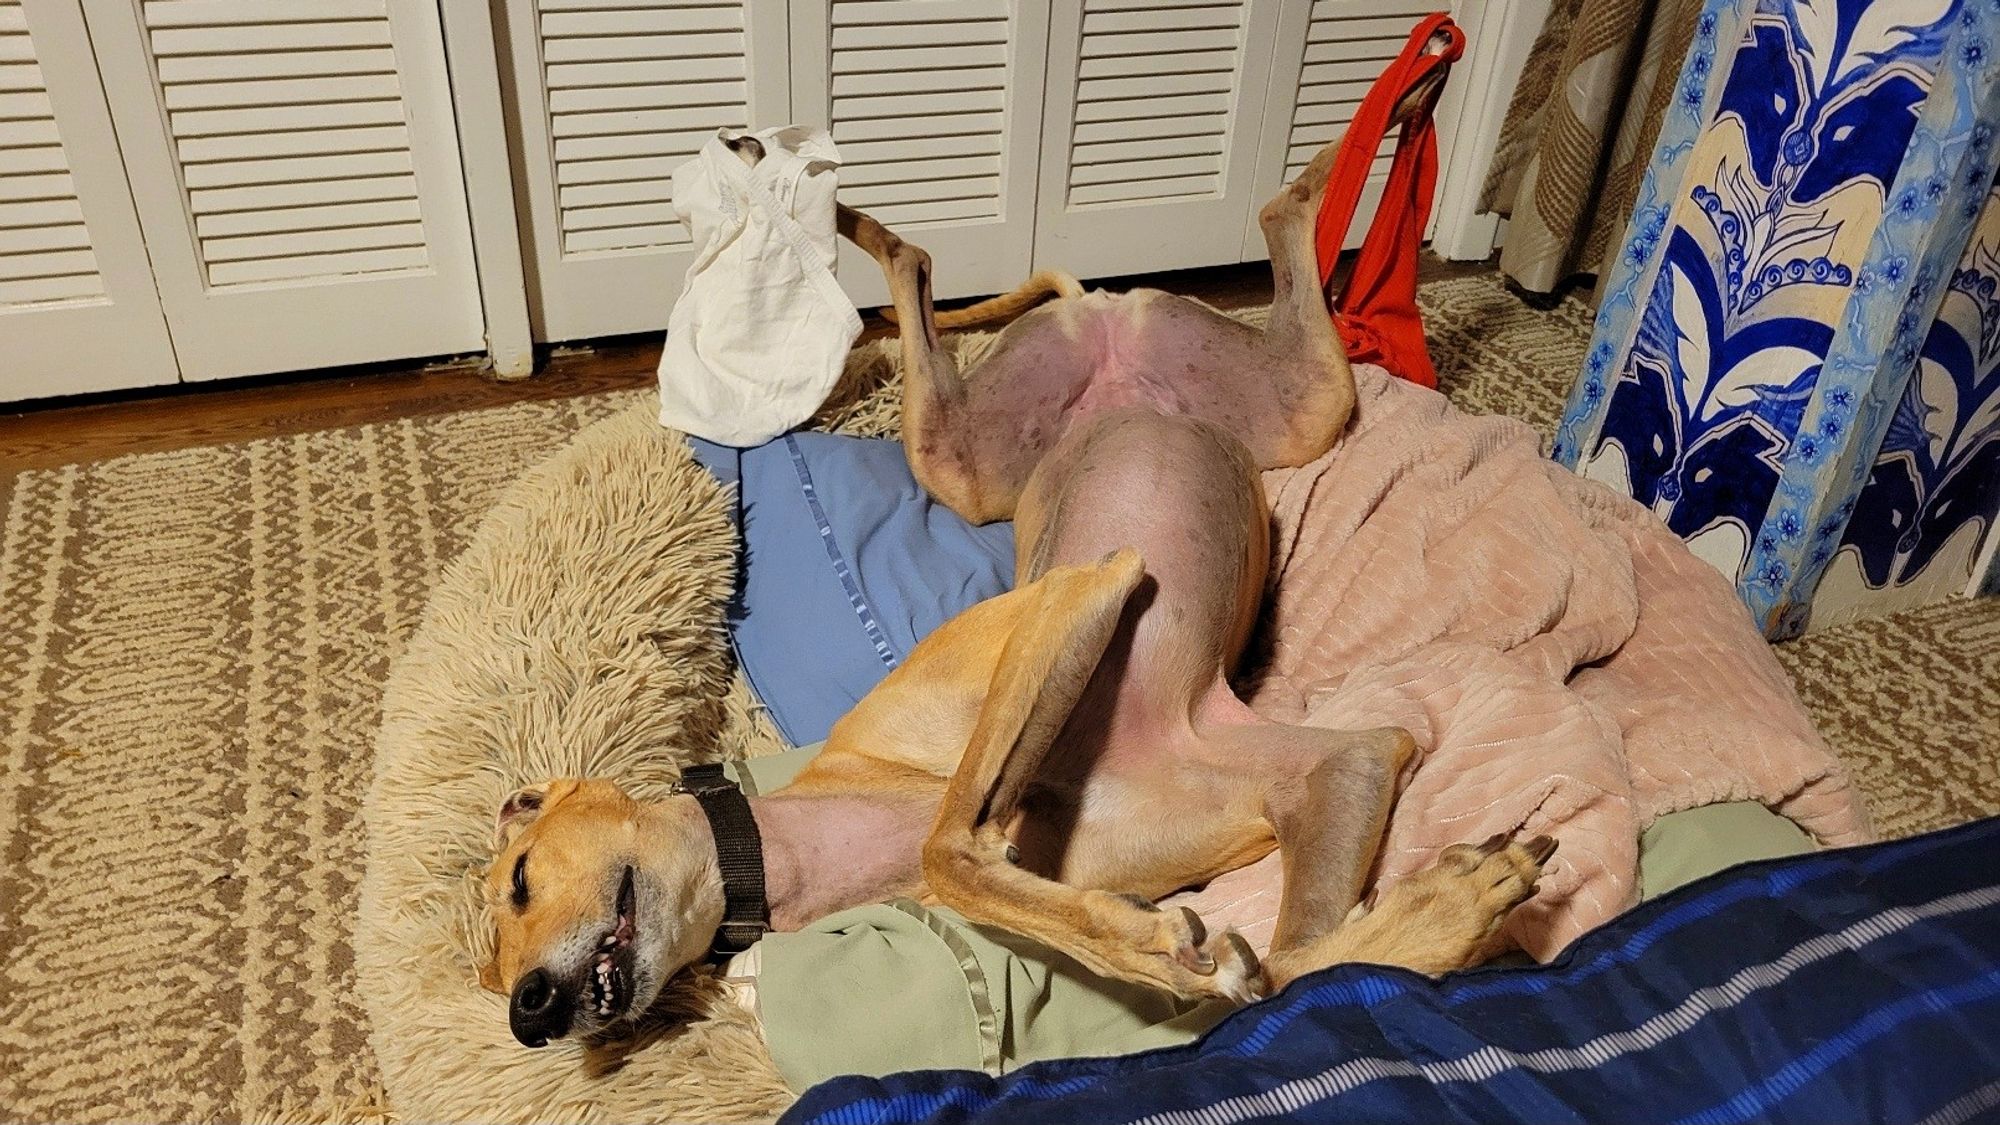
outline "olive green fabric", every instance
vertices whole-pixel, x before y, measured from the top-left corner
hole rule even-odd
[[[1654,898],[1738,863],[1804,853],[1814,849],[1810,837],[1797,824],[1752,800],[1698,807],[1659,818],[1642,834],[1640,844],[1640,875],[1642,898]]]
[[[791,783],[799,772],[815,757],[823,746],[824,742],[814,743],[783,753],[724,763],[724,772],[745,792],[753,796],[771,793]]]
[[[1146,987],[1102,980],[1060,953],[1004,931],[973,925],[954,912],[901,901],[841,911],[797,932],[769,934],[760,944],[756,996],[765,1039],[785,1081],[797,1091],[841,1073],[879,1075],[919,1068],[973,1069],[998,1074],[1043,1058],[1115,1055],[1190,1042],[1228,1013],[1229,1004],[1180,1002]],[[1643,835],[1640,848],[1641,887],[1647,899],[1735,864],[1811,850],[1810,840],[1796,825],[1753,801],[1691,809],[1659,818]],[[738,764],[731,772],[746,789],[765,794],[787,783],[820,748],[816,745]]]
[[[842,911],[800,931],[769,935],[763,942],[755,992],[765,1040],[784,1080],[797,1091],[835,1075],[855,1073],[878,1075],[919,1068],[964,1068],[1002,1074],[1033,1060],[1084,1055],[1114,1055],[1189,1042],[1229,1013],[1227,1003],[1188,1003],[1144,986],[1104,980],[1062,954],[1000,930],[973,925],[953,911],[900,900]]]

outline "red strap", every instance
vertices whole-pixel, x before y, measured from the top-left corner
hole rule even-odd
[[[1378,208],[1342,293],[1330,296],[1330,306],[1352,360],[1377,363],[1413,382],[1435,388],[1436,375],[1425,348],[1422,323],[1416,304],[1416,260],[1432,203],[1438,171],[1434,97],[1402,129]],[[1322,286],[1327,287],[1396,103],[1432,71],[1447,67],[1463,55],[1465,37],[1447,15],[1439,12],[1424,19],[1413,31],[1405,46],[1365,96],[1338,149],[1317,220],[1316,245]],[[1443,38],[1441,48],[1430,54],[1433,38]]]

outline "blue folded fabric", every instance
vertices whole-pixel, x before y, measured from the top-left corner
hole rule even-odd
[[[1434,981],[1400,969],[1348,964],[1302,978],[1278,996],[1236,1013],[1194,1045],[1123,1057],[1036,1063],[997,1078],[964,1070],[836,1079],[810,1089],[782,1120],[797,1125],[974,1122],[1145,1122],[1160,1125],[1224,1125],[1250,1121],[1456,1123],[1649,1122],[1944,1123],[2000,1121],[2000,817],[1910,840],[1743,865],[1662,896],[1584,936],[1547,967],[1475,970]]]
[[[1011,523],[975,527],[929,497],[915,481],[899,442],[800,431],[752,448],[740,449],[689,438],[696,459],[724,484],[737,486],[737,515],[742,545],[737,596],[727,612],[727,624],[740,665],[783,736],[795,746],[824,740],[833,723],[905,658],[918,641],[965,607],[1010,589],[1014,562]]]

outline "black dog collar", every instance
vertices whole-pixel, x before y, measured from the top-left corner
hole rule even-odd
[[[747,799],[738,786],[724,775],[721,764],[707,764],[685,768],[677,789],[696,798],[711,826],[724,885],[725,913],[711,949],[715,955],[725,957],[742,951],[761,938],[769,929],[764,864],[760,835]]]

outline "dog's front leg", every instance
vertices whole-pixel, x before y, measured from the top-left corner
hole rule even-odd
[[[1184,997],[1220,997],[1245,1002],[1262,992],[1262,970],[1246,943],[1232,932],[1210,939],[1198,916],[1187,910],[1165,911],[1138,897],[1070,887],[1016,867],[1005,830],[1117,631],[1127,600],[1144,575],[1141,560],[1127,549],[1095,565],[1056,567],[1032,584],[1036,594],[1008,635],[987,698],[963,758],[949,785],[923,856],[924,879],[937,899],[976,922],[995,925],[1049,944],[1104,976],[1149,984]]]
[[[1513,908],[1534,894],[1540,871],[1557,846],[1552,838],[1542,835],[1520,843],[1503,834],[1479,844],[1459,844],[1445,849],[1433,866],[1403,879],[1383,891],[1372,909],[1356,908],[1344,924],[1270,959],[1274,987],[1281,987],[1303,973],[1341,963],[1362,962],[1400,966],[1433,976],[1481,964],[1503,950],[1501,928]]]

